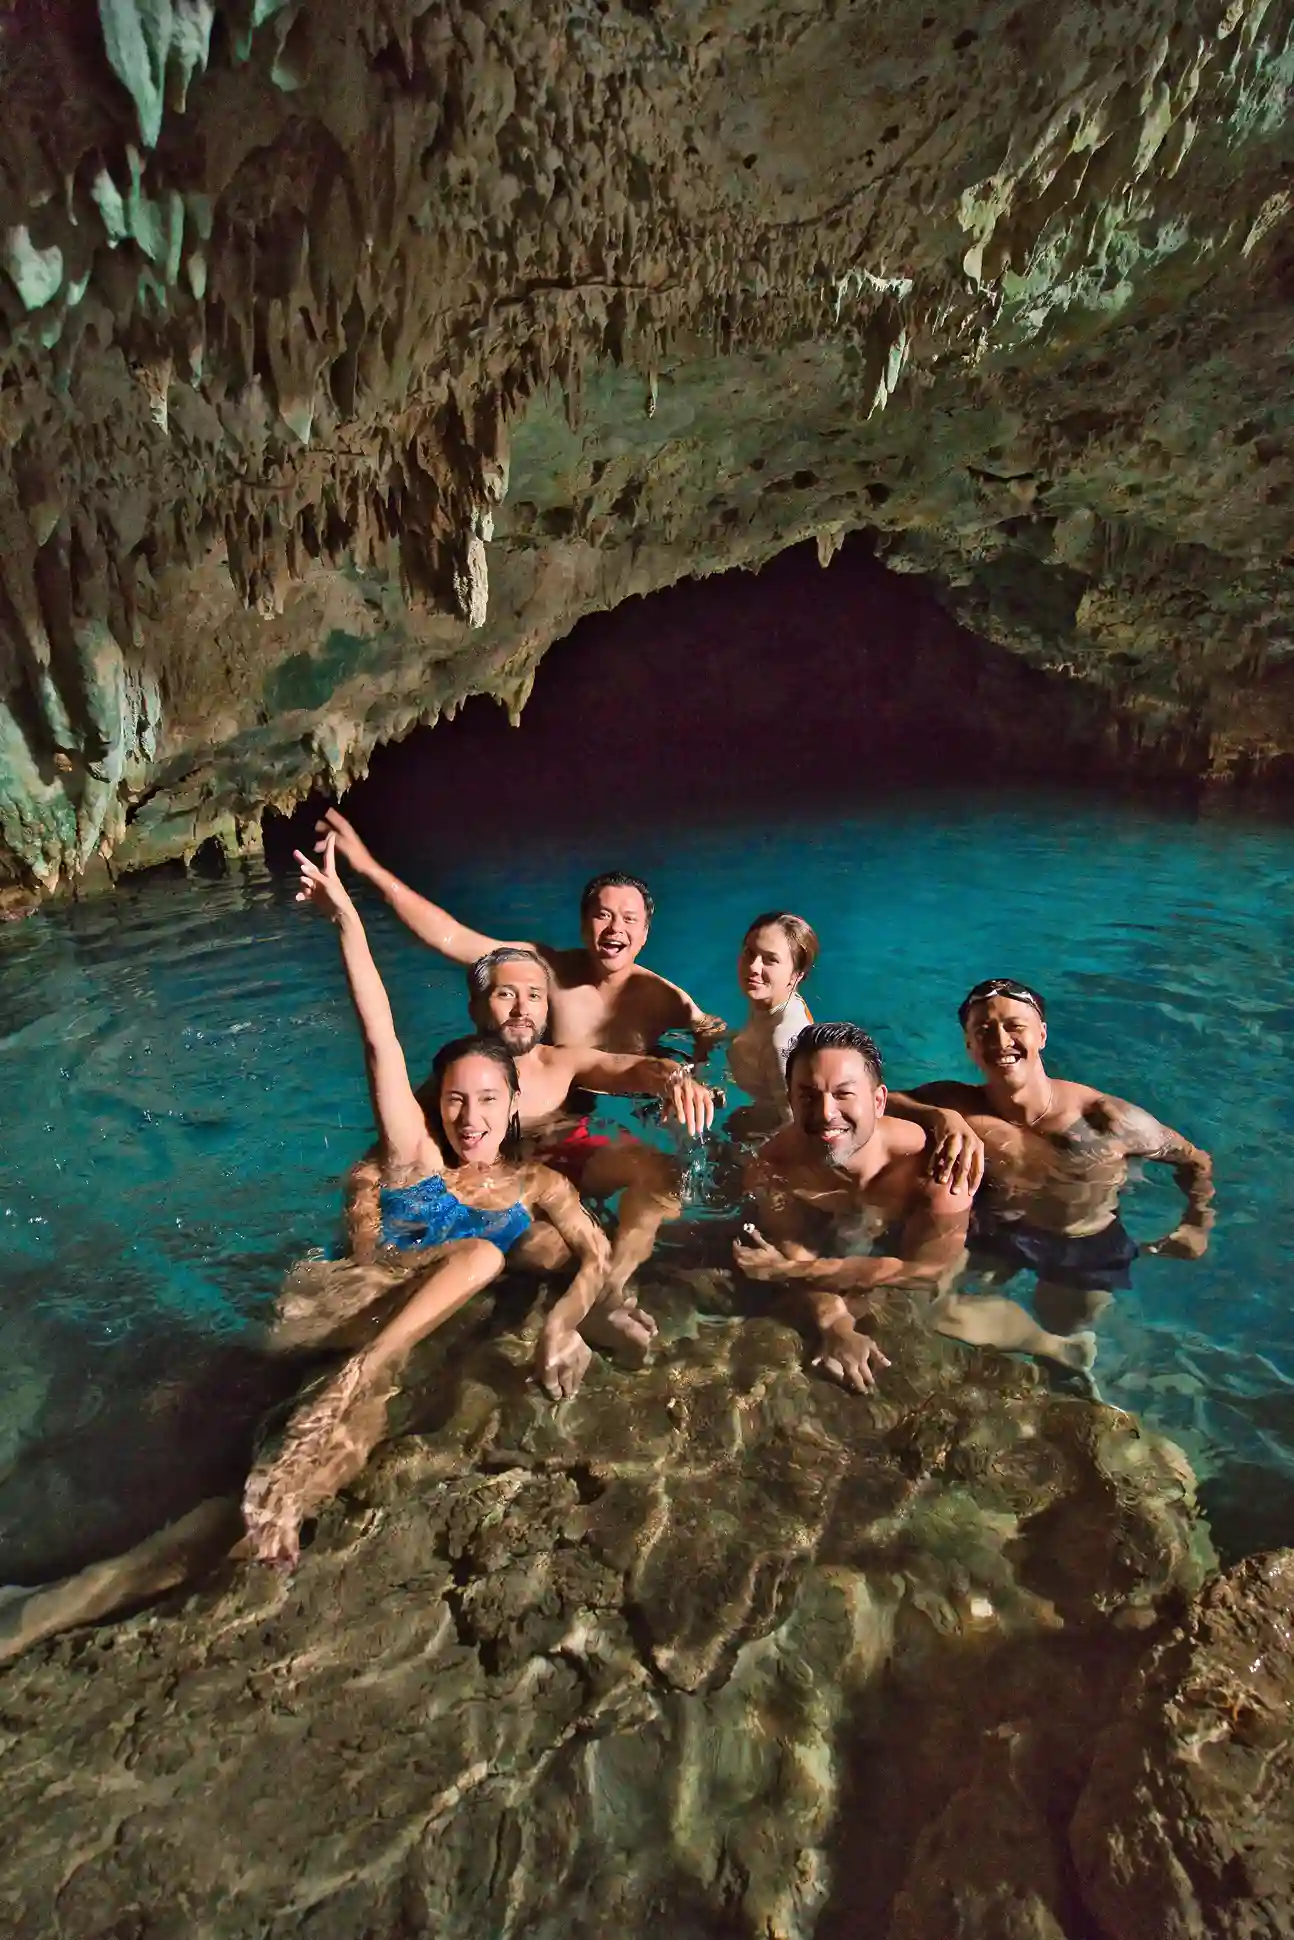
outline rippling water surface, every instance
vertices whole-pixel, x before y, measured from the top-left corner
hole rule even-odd
[[[749,820],[671,830],[606,826],[585,837],[492,836],[467,864],[425,854],[412,870],[419,885],[488,931],[573,941],[578,887],[592,870],[620,861],[652,880],[660,907],[646,959],[712,1009],[740,1017],[732,964],[744,925],[763,907],[793,906],[819,928],[824,953],[807,993],[817,1017],[852,1016],[877,1035],[896,1084],[967,1072],[954,1007],[967,986],[989,973],[1022,976],[1049,995],[1051,1069],[1129,1095],[1215,1153],[1220,1217],[1210,1254],[1199,1264],[1145,1259],[1102,1327],[1098,1377],[1105,1397],[1144,1412],[1188,1446],[1227,1546],[1294,1537],[1294,1333],[1287,1282],[1294,1236],[1294,1003],[1289,990],[1294,831],[1265,824],[1203,821],[1036,796],[965,795],[907,798],[768,830]],[[82,1544],[133,1538],[173,1509],[156,1477],[151,1425],[196,1409],[211,1436],[224,1408],[251,1407],[239,1341],[293,1257],[335,1235],[340,1174],[370,1138],[362,1065],[330,927],[294,905],[290,884],[257,865],[217,882],[158,876],[129,883],[115,898],[47,912],[0,933],[0,1209],[6,1243],[0,1330],[0,1579],[32,1579],[59,1558],[59,1519],[77,1520]],[[402,931],[380,904],[363,903],[412,1067],[465,1024],[462,978]],[[1157,1167],[1127,1195],[1127,1224],[1143,1240],[1170,1228],[1179,1202],[1167,1171]]]

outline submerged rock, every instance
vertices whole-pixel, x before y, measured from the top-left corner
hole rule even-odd
[[[522,1936],[771,1936],[1068,1934],[1076,1897],[1064,1836],[1100,1728],[1114,1718],[1127,1673],[1203,1580],[1210,1556],[1181,1454],[1119,1411],[1051,1393],[1033,1368],[936,1338],[897,1305],[881,1331],[893,1364],[874,1400],[851,1396],[809,1376],[798,1335],[773,1319],[734,1319],[725,1276],[660,1272],[644,1297],[664,1322],[656,1363],[636,1374],[596,1362],[578,1398],[553,1409],[526,1379],[538,1306],[512,1336],[464,1320],[419,1351],[398,1404],[397,1437],[322,1519],[294,1577],[225,1565],[211,1584],[163,1609],[43,1647],[4,1676],[1,1802],[10,1836],[0,1871],[0,1916],[14,1937],[202,1934],[212,1940]]]
[[[1085,1897],[1109,1940],[1139,1940],[1152,1933],[1163,1940],[1258,1940],[1294,1934],[1294,1551],[1252,1557],[1209,1586],[1186,1623],[1155,1647],[1132,1681],[1119,1718],[1098,1739],[1092,1770],[1073,1822],[1072,1849]]]

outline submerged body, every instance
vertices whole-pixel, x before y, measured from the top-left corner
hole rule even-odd
[[[583,1198],[606,1199],[622,1194],[605,1280],[584,1335],[643,1351],[655,1335],[655,1324],[627,1291],[631,1276],[652,1250],[661,1224],[681,1216],[677,1166],[663,1153],[626,1135],[613,1139],[589,1133],[587,1116],[570,1108],[574,1090],[658,1098],[663,1118],[673,1118],[695,1137],[713,1124],[714,1095],[687,1067],[664,1057],[608,1052],[592,1046],[556,1046],[546,1041],[550,1020],[551,977],[537,954],[522,946],[500,946],[469,968],[470,1012],[479,1030],[501,1043],[512,1055],[520,1087],[517,1102],[518,1129],[524,1150],[568,1179]],[[518,1264],[543,1269],[560,1267],[570,1256],[552,1227],[535,1232],[518,1251]]]
[[[413,1092],[389,1005],[357,912],[337,874],[331,837],[321,869],[303,856],[301,900],[311,901],[333,919],[364,1046],[379,1143],[374,1170],[379,1187],[371,1232],[352,1204],[352,1238],[357,1259],[395,1253],[412,1262],[397,1309],[319,1394],[294,1414],[279,1453],[253,1470],[245,1491],[244,1510],[252,1552],[259,1560],[293,1563],[302,1520],[360,1469],[383,1430],[396,1372],[412,1348],[501,1272],[506,1256],[542,1217],[577,1263],[576,1279],[547,1316],[537,1351],[537,1376],[552,1393],[568,1392],[586,1367],[590,1351],[577,1330],[596,1299],[606,1267],[607,1245],[568,1181],[534,1159],[518,1163],[504,1154],[515,1131],[519,1084],[511,1054],[498,1041],[478,1036],[442,1048],[433,1067],[434,1100],[427,1106]]]
[[[821,954],[817,934],[802,917],[787,911],[771,911],[757,917],[745,933],[737,964],[737,981],[748,1002],[747,1020],[728,1045],[728,1062],[735,1081],[752,1098],[752,1105],[733,1114],[728,1129],[733,1138],[748,1145],[791,1119],[785,1071],[797,1041],[813,1020],[799,989]],[[982,1174],[982,1149],[978,1137],[958,1112],[923,1103],[905,1093],[887,1093],[889,1115],[919,1125],[929,1146],[928,1165],[932,1178],[973,1193]]]
[[[410,1186],[381,1188],[379,1195],[380,1243],[403,1253],[464,1239],[485,1239],[505,1255],[532,1230],[535,1221],[522,1198],[503,1208],[488,1208],[467,1203],[451,1190],[440,1173],[434,1173]]]
[[[628,1292],[632,1275],[650,1254],[662,1223],[681,1216],[680,1169],[662,1155],[632,1140],[595,1144],[584,1126],[561,1128],[555,1123],[572,1084],[621,1092],[642,1088],[672,1100],[681,1121],[696,1131],[713,1116],[708,1099],[682,1093],[654,1073],[642,1087],[625,1070],[601,1071],[592,1060],[561,1056],[572,1050],[624,1060],[644,1057],[668,1032],[691,1032],[696,1057],[702,1059],[727,1030],[722,1019],[705,1014],[686,991],[639,963],[654,909],[650,891],[637,878],[612,872],[592,879],[580,897],[581,946],[571,948],[494,938],[463,924],[379,865],[346,818],[333,808],[318,826],[322,845],[332,843],[354,869],[376,886],[402,921],[431,948],[466,967],[493,960],[530,958],[545,970],[546,1045],[534,1038],[516,1054],[530,1060],[522,1077],[524,1121],[534,1150],[572,1180],[580,1193],[596,1199],[625,1194],[598,1310],[612,1337],[645,1349],[656,1329]],[[551,1245],[531,1245],[525,1263],[542,1266],[559,1264],[561,1249]],[[487,1028],[500,1029],[497,1007]]]
[[[1182,1219],[1172,1232],[1144,1251],[1195,1259],[1205,1252],[1214,1220],[1212,1163],[1209,1154],[1140,1107],[1091,1085],[1050,1077],[1042,1061],[1047,1031],[1043,999],[1025,986],[995,979],[980,996],[972,992],[961,1009],[968,1050],[984,1076],[980,1085],[948,1082],[921,1087],[919,1098],[963,1113],[984,1141],[986,1185],[973,1239],[977,1251],[1004,1275],[1024,1268],[1037,1274],[1039,1306],[1059,1325],[1096,1317],[1114,1292],[1129,1285],[1128,1268],[1138,1252],[1119,1219],[1120,1198],[1132,1159],[1170,1165],[1187,1201]]]
[[[1143,1334],[1140,1303],[1130,1302],[1108,1393],[1174,1433],[1194,1404],[1171,1383],[1140,1385],[1147,1373],[1175,1373],[1184,1326],[1189,1367],[1211,1374],[1210,1351],[1223,1344],[1234,1365],[1262,1373],[1258,1349],[1289,1373],[1280,1319],[1280,1236],[1289,1223],[1283,1175],[1253,1152],[1277,1147],[1283,1095],[1279,1023],[1285,956],[1269,885],[1289,872],[1288,836],[1276,828],[1238,833],[1220,821],[1201,831],[1159,816],[1118,818],[1094,810],[1015,804],[989,813],[981,801],[931,799],[906,823],[878,813],[864,825],[822,820],[803,858],[804,832],[748,827],[715,841],[703,870],[678,867],[663,888],[699,934],[723,885],[742,896],[736,920],[757,906],[764,867],[832,909],[829,950],[841,949],[832,1007],[861,1003],[869,986],[896,1036],[897,1069],[928,1052],[925,1019],[950,961],[977,947],[986,896],[1003,928],[1028,934],[1034,960],[1071,976],[1087,1036],[1069,1053],[1067,1070],[1092,1066],[1105,991],[1121,994],[1119,1065],[1103,1064],[1118,1091],[1162,1106],[1169,1120],[1209,1137],[1241,1215],[1196,1273],[1146,1275],[1159,1326]],[[145,879],[99,912],[96,988],[59,989],[59,1016],[10,1057],[8,1202],[45,1210],[74,1175],[111,1225],[88,1268],[81,1222],[70,1214],[38,1234],[48,1301],[65,1309],[57,1369],[108,1385],[128,1379],[134,1344],[107,1354],[76,1330],[104,1280],[132,1329],[161,1325],[238,1327],[259,1312],[267,1292],[259,1261],[332,1235],[318,1213],[337,1167],[338,1133],[324,1151],[317,1128],[351,1116],[313,1033],[284,1042],[279,980],[247,977],[250,944],[275,953],[284,918],[258,869],[214,881]],[[1226,1460],[1290,1462],[1288,1425],[1240,1406],[1213,1419]],[[115,1017],[113,1037],[96,1047],[88,1073],[123,1077],[114,1099],[84,1083],[59,1083],[67,1036],[97,1000]],[[237,1143],[240,1179],[235,1224],[225,1146],[183,1129],[185,1165],[171,1167],[181,1090],[224,1111]],[[297,953],[286,935],[295,1010],[327,1009],[333,960],[312,935]],[[530,842],[523,864],[531,896],[549,907],[571,866],[561,845]],[[882,929],[863,900],[830,899],[857,849],[872,850],[870,881],[888,904]],[[48,950],[85,919],[71,904],[8,936],[10,945]],[[152,1235],[166,1248],[153,1276],[121,1273],[112,1233]],[[12,1024],[38,1008],[18,947],[3,968]],[[455,992],[436,982],[414,1005],[449,1033]],[[482,856],[472,894],[502,903],[507,874]],[[55,1130],[42,1141],[16,1131],[34,1090]],[[124,1004],[143,948],[149,949],[149,1003]],[[280,1171],[285,1144],[305,1154],[286,1190]],[[167,1133],[137,1131],[134,1103],[149,1107]],[[425,957],[408,951],[405,989],[415,994]],[[1205,1072],[1200,1046],[1225,1042],[1228,1056]],[[420,1077],[437,1037],[409,1045]],[[163,1063],[155,1050],[162,1032],[177,1054]],[[884,958],[872,987],[867,963],[879,946]],[[1133,1183],[1129,1221],[1148,1197]],[[1157,975],[1190,996],[1167,1000]],[[100,1144],[96,1123],[114,1126],[114,1143]],[[30,1439],[18,1461],[45,1459]],[[1195,912],[1188,938],[1180,921],[1186,902]],[[692,988],[710,991],[679,956]],[[135,1473],[132,1489],[151,1493],[149,1478]],[[1141,895],[1118,900],[1133,877]]]
[[[731,1039],[728,1049],[729,1068],[736,1083],[750,1096],[757,1111],[781,1121],[788,1115],[785,1072],[788,1055],[799,1033],[813,1021],[799,988],[819,956],[819,938],[807,922],[790,912],[777,911],[757,917],[746,932],[738,958],[736,978],[749,1007],[746,1021]]]
[[[758,1222],[734,1248],[736,1264],[752,1278],[795,1286],[801,1312],[818,1337],[815,1365],[842,1384],[860,1391],[875,1386],[876,1370],[889,1364],[873,1339],[857,1325],[874,1313],[876,1295],[898,1283],[927,1288],[933,1296],[928,1316],[937,1330],[969,1342],[1058,1359],[1067,1365],[1086,1365],[1090,1343],[1065,1344],[1038,1327],[1013,1302],[967,1300],[953,1291],[952,1280],[964,1261],[973,1194],[966,1186],[931,1176],[919,1127],[888,1118],[879,1055],[870,1038],[853,1026],[825,1025],[806,1030],[793,1048],[787,1072],[792,1122],[764,1146],[748,1167],[747,1184]]]
[[[728,1066],[735,1083],[752,1098],[754,1109],[773,1122],[786,1119],[788,1112],[785,1076],[786,1060],[797,1036],[814,1021],[805,1003],[797,993],[777,1012],[754,1011],[728,1045]]]

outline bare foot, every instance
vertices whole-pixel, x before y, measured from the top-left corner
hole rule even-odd
[[[651,1315],[639,1307],[635,1296],[629,1295],[612,1301],[605,1298],[597,1303],[581,1325],[580,1331],[590,1344],[614,1353],[628,1348],[639,1357],[646,1356],[658,1333],[657,1323]]]
[[[1058,1342],[1059,1350],[1056,1357],[1069,1367],[1086,1372],[1092,1368],[1097,1356],[1097,1336],[1092,1330],[1082,1330]]]

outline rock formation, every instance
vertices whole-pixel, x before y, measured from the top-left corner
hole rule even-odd
[[[1251,1558],[1209,1588],[1188,1622],[1157,1647],[1133,1681],[1119,1718],[1103,1733],[1072,1828],[1072,1848],[1087,1900],[1111,1940],[1137,1940],[1148,1932],[1173,1940],[1189,1937],[1294,1934],[1294,1652],[1291,1647],[1291,1613],[1294,1609],[1294,1552]]]
[[[0,855],[10,900],[86,871],[257,843],[261,809],[362,772],[373,747],[481,691],[520,711],[545,648],[583,613],[688,575],[757,563],[807,535],[827,564],[846,531],[867,527],[894,568],[925,574],[966,623],[1068,681],[1101,690],[1127,743],[1166,746],[1185,771],[1217,777],[1273,770],[1294,747],[1289,420],[1294,0],[1116,0],[1099,7],[844,0],[578,0],[97,0],[6,12],[0,209]]]
[[[201,1935],[207,1940],[598,1936],[951,1940],[953,1935],[1142,1938],[1159,1881],[1109,1873],[1100,1842],[1126,1841],[1132,1788],[1157,1783],[1163,1796],[1142,1869],[1168,1865],[1192,1805],[1242,1813],[1243,1745],[1216,1781],[1190,1777],[1191,1657],[1210,1615],[1170,1630],[1210,1560],[1180,1452],[1118,1411],[1050,1392],[1033,1369],[933,1337],[898,1303],[881,1328],[893,1364],[875,1400],[848,1395],[807,1374],[799,1336],[773,1319],[736,1319],[726,1275],[653,1270],[665,1350],[645,1373],[595,1366],[579,1398],[554,1411],[525,1378],[539,1307],[511,1334],[481,1311],[420,1348],[403,1395],[402,1433],[321,1523],[294,1579],[226,1565],[209,1586],[116,1626],[62,1638],[14,1663],[0,1683],[6,1859],[0,1863],[0,1915],[12,1940]],[[1275,1788],[1289,1742],[1290,1647],[1277,1638],[1272,1590],[1261,1673],[1239,1666],[1240,1619],[1214,1656],[1264,1686],[1261,1742]],[[1215,1910],[1233,1892],[1278,1923],[1292,1902],[1274,1861],[1241,1881],[1224,1867],[1200,1936],[1290,1929],[1219,1924]],[[1148,1777],[1143,1746],[1178,1730],[1181,1753]],[[228,1539],[214,1505],[189,1524],[193,1548]],[[1179,1710],[1154,1710],[1168,1679]],[[1225,1583],[1202,1610],[1228,1610]]]

